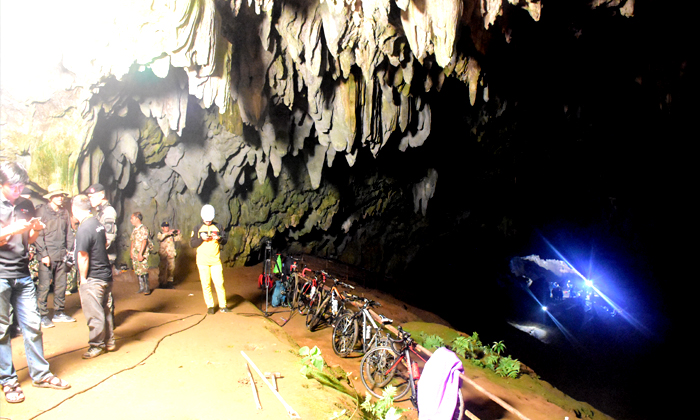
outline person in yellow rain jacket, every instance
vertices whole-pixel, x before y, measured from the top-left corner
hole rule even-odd
[[[205,302],[208,308],[208,314],[214,314],[216,311],[213,294],[212,295],[211,284],[213,281],[219,303],[219,308],[221,312],[232,312],[227,306],[226,293],[224,286],[223,268],[220,257],[220,246],[227,242],[227,235],[220,224],[213,221],[215,216],[215,208],[208,204],[203,206],[200,213],[203,223],[197,226],[191,233],[190,246],[196,249],[196,263],[199,271]]]

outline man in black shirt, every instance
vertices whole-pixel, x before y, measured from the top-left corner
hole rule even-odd
[[[80,223],[76,235],[75,259],[80,280],[79,293],[83,310],[89,329],[89,349],[82,357],[86,359],[91,359],[99,356],[106,351],[112,351],[116,349],[114,334],[113,317],[109,307],[109,298],[112,288],[112,266],[107,253],[105,228],[91,213],[91,203],[86,195],[77,195],[72,202],[72,214]]]
[[[20,165],[14,162],[0,162],[0,346],[0,383],[7,403],[19,403],[25,400],[12,360],[12,353],[10,337],[10,314],[13,308],[22,330],[28,370],[34,386],[39,387],[59,389],[67,389],[71,386],[52,374],[43,353],[43,341],[37,304],[36,289],[30,275],[28,264],[28,246],[35,241],[39,233],[44,227],[41,221],[30,216],[34,210],[32,203],[19,196],[29,179],[26,170]]]

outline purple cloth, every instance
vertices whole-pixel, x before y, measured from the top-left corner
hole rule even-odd
[[[437,349],[426,363],[418,383],[418,404],[419,420],[451,420],[458,401],[458,394],[460,390],[460,379],[459,374],[464,372],[463,366],[456,354],[447,348],[442,347]]]

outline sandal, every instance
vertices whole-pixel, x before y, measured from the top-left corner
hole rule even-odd
[[[18,382],[10,385],[3,385],[2,388],[5,398],[8,403],[20,403],[24,401],[25,397],[23,392]]]
[[[53,375],[50,375],[37,382],[33,380],[32,385],[39,388],[49,388],[61,390],[70,389],[71,385],[57,377]]]

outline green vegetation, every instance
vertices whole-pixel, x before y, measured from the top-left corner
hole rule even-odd
[[[436,349],[441,347],[445,347],[445,343],[443,339],[438,335],[432,334],[434,335],[429,335],[422,332],[419,334],[421,341],[418,342],[424,347],[428,349]]]
[[[407,410],[398,408],[393,406],[396,390],[394,386],[388,385],[383,391],[381,399],[374,403],[371,402],[371,397],[369,393],[366,393],[365,401],[360,405],[364,414],[364,418],[368,420],[397,420],[401,418],[401,413]]]
[[[324,370],[325,363],[321,355],[321,351],[316,345],[310,350],[308,346],[304,346],[299,349],[299,355],[302,356],[300,373],[307,377],[311,377],[314,372],[320,372]]]
[[[329,420],[334,420],[353,417],[356,412],[361,409],[362,419],[367,420],[397,420],[401,418],[401,414],[404,410],[393,406],[396,391],[394,387],[388,386],[383,392],[382,398],[372,404],[370,394],[367,392],[364,402],[360,405],[360,396],[348,377],[348,373],[339,368],[332,368],[327,365],[322,357],[320,349],[316,346],[312,348],[305,346],[299,349],[298,353],[301,358],[300,363],[301,367],[300,373],[310,379],[314,379],[324,386],[329,387],[349,396],[355,400],[357,406],[352,414],[348,414],[348,408],[333,413]],[[347,384],[353,388],[347,388]]]
[[[477,332],[473,332],[471,336],[462,335],[455,331],[444,327],[442,332],[433,331],[422,331],[409,330],[410,326],[404,326],[405,329],[418,337],[417,342],[427,349],[432,350],[445,346],[446,341],[450,343],[449,348],[465,361],[468,361],[474,365],[481,368],[487,368],[494,372],[501,377],[516,378],[520,376],[521,364],[517,359],[513,359],[509,356],[505,357],[502,354],[506,347],[503,341],[494,342],[491,346],[483,345]]]

